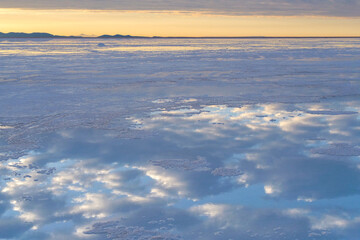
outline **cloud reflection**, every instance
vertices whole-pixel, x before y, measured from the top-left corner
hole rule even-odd
[[[116,138],[107,131],[93,130],[60,131],[45,148],[18,159],[0,163],[3,175],[1,201],[2,214],[0,228],[9,229],[2,238],[54,238],[47,234],[66,228],[73,240],[103,235],[110,239],[146,239],[150,238],[169,239],[237,239],[307,239],[340,239],[340,235],[354,240],[360,216],[345,209],[330,214],[321,203],[317,209],[311,207],[314,202],[359,195],[360,170],[358,166],[358,114],[345,112],[313,112],[314,104],[289,105],[276,103],[230,107],[223,105],[208,106],[201,109],[158,110],[146,118],[131,118],[139,131],[157,130],[157,134],[140,139],[126,139]],[[236,193],[236,189],[245,189],[245,193],[259,184],[263,186],[263,193],[258,196],[263,201],[278,201],[278,208],[261,208],[223,203],[202,202],[206,198]],[[287,201],[300,205],[304,208],[289,208]],[[316,107],[327,108],[326,104],[319,103]],[[15,225],[20,227],[13,231]]]

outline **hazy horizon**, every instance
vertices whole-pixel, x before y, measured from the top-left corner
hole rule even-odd
[[[189,2],[166,1],[145,1],[135,4],[130,2],[104,1],[100,4],[94,1],[79,1],[70,5],[70,1],[54,2],[35,1],[27,2],[0,1],[0,32],[47,32],[57,35],[84,35],[89,36],[107,34],[111,35],[120,33],[148,37],[154,36],[169,37],[199,37],[203,36],[216,37],[222,36],[233,37],[258,36],[286,36],[290,37],[317,36],[327,36],[331,37],[344,36],[360,36],[360,6],[359,1],[344,1],[340,4],[325,0],[320,3],[316,3],[298,0],[294,3],[288,3],[284,0],[274,0],[265,4],[259,1],[242,1],[226,0],[219,4],[214,1],[193,3]]]
[[[53,35],[53,37],[63,37],[68,38],[66,37],[85,38],[98,38],[103,36],[107,36],[111,38],[121,37],[140,38],[360,38],[360,35],[348,36],[310,36],[312,35],[306,36],[278,36],[274,35],[266,36],[215,36],[206,36],[208,35],[200,36],[158,36],[154,35],[146,36],[139,36],[131,35],[124,33],[111,34],[91,35],[82,34],[76,35],[60,35],[54,34],[50,32],[16,32],[12,31],[8,32],[1,32],[0,30],[0,34],[25,34],[31,36],[29,35],[36,34],[46,34]],[[17,38],[22,38],[20,37],[14,37]]]

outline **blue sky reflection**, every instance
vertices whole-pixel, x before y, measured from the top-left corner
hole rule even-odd
[[[61,238],[67,232],[73,239],[94,238],[106,232],[110,238],[138,239],[141,233],[143,238],[161,236],[165,239],[189,239],[196,235],[197,239],[229,239],[240,236],[246,239],[288,239],[292,238],[331,239],[342,235],[354,237],[360,222],[359,208],[349,203],[358,201],[360,176],[359,151],[359,126],[356,102],[342,102],[344,111],[327,110],[329,103],[291,105],[291,111],[289,104],[267,104],[230,107],[223,105],[208,106],[201,109],[158,110],[145,119],[130,118],[137,130],[144,131],[156,130],[157,134],[141,139],[123,139],[115,137],[103,130],[64,130],[47,138],[52,139],[47,146],[20,158],[1,163],[2,181],[1,205],[2,213],[0,228],[11,229],[2,238],[47,239],[52,233]],[[327,151],[335,144],[350,144],[335,151]],[[23,227],[12,232],[11,224],[21,223]],[[323,109],[316,112],[309,109]]]
[[[0,120],[0,239],[40,240],[45,239],[127,239],[256,239],[312,239],[357,240],[360,236],[359,184],[360,180],[359,67],[359,39],[255,40],[232,39],[227,43],[221,40],[167,40],[166,45],[191,47],[174,51],[163,48],[164,40],[105,40],[105,49],[98,50],[99,40],[75,40],[1,42],[0,60],[4,67],[0,69]],[[132,47],[123,52],[119,47],[155,45],[159,51],[135,51]]]

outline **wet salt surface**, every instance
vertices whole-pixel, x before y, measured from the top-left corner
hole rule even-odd
[[[127,40],[102,40],[103,46],[96,40],[54,40],[18,41],[8,40],[0,42],[0,187],[0,238],[11,239],[286,239],[360,239],[359,183],[360,179],[360,97],[360,39],[307,39],[233,40],[155,39],[150,40],[132,39]]]

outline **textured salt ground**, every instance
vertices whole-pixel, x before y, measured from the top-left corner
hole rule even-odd
[[[174,40],[165,43],[161,40],[155,40],[150,44],[144,40],[106,41],[104,46],[98,47],[99,42],[78,40],[34,41],[0,41],[0,110],[0,151],[2,179],[1,183],[4,208],[8,211],[0,220],[4,224],[18,224],[18,239],[53,239],[53,230],[60,238],[123,239],[237,239],[356,239],[360,235],[356,204],[358,195],[359,117],[359,40],[317,40],[280,40],[266,41],[252,40],[232,40],[226,44],[212,40]],[[256,190],[261,185],[261,194],[246,202]],[[19,216],[8,222],[9,214]],[[243,189],[245,193],[237,193],[236,189]],[[313,139],[308,146],[307,139]]]
[[[313,149],[311,152],[316,154],[320,154],[338,156],[360,156],[360,147],[349,144],[343,143],[336,143],[338,144],[333,144],[328,147],[324,148]]]

